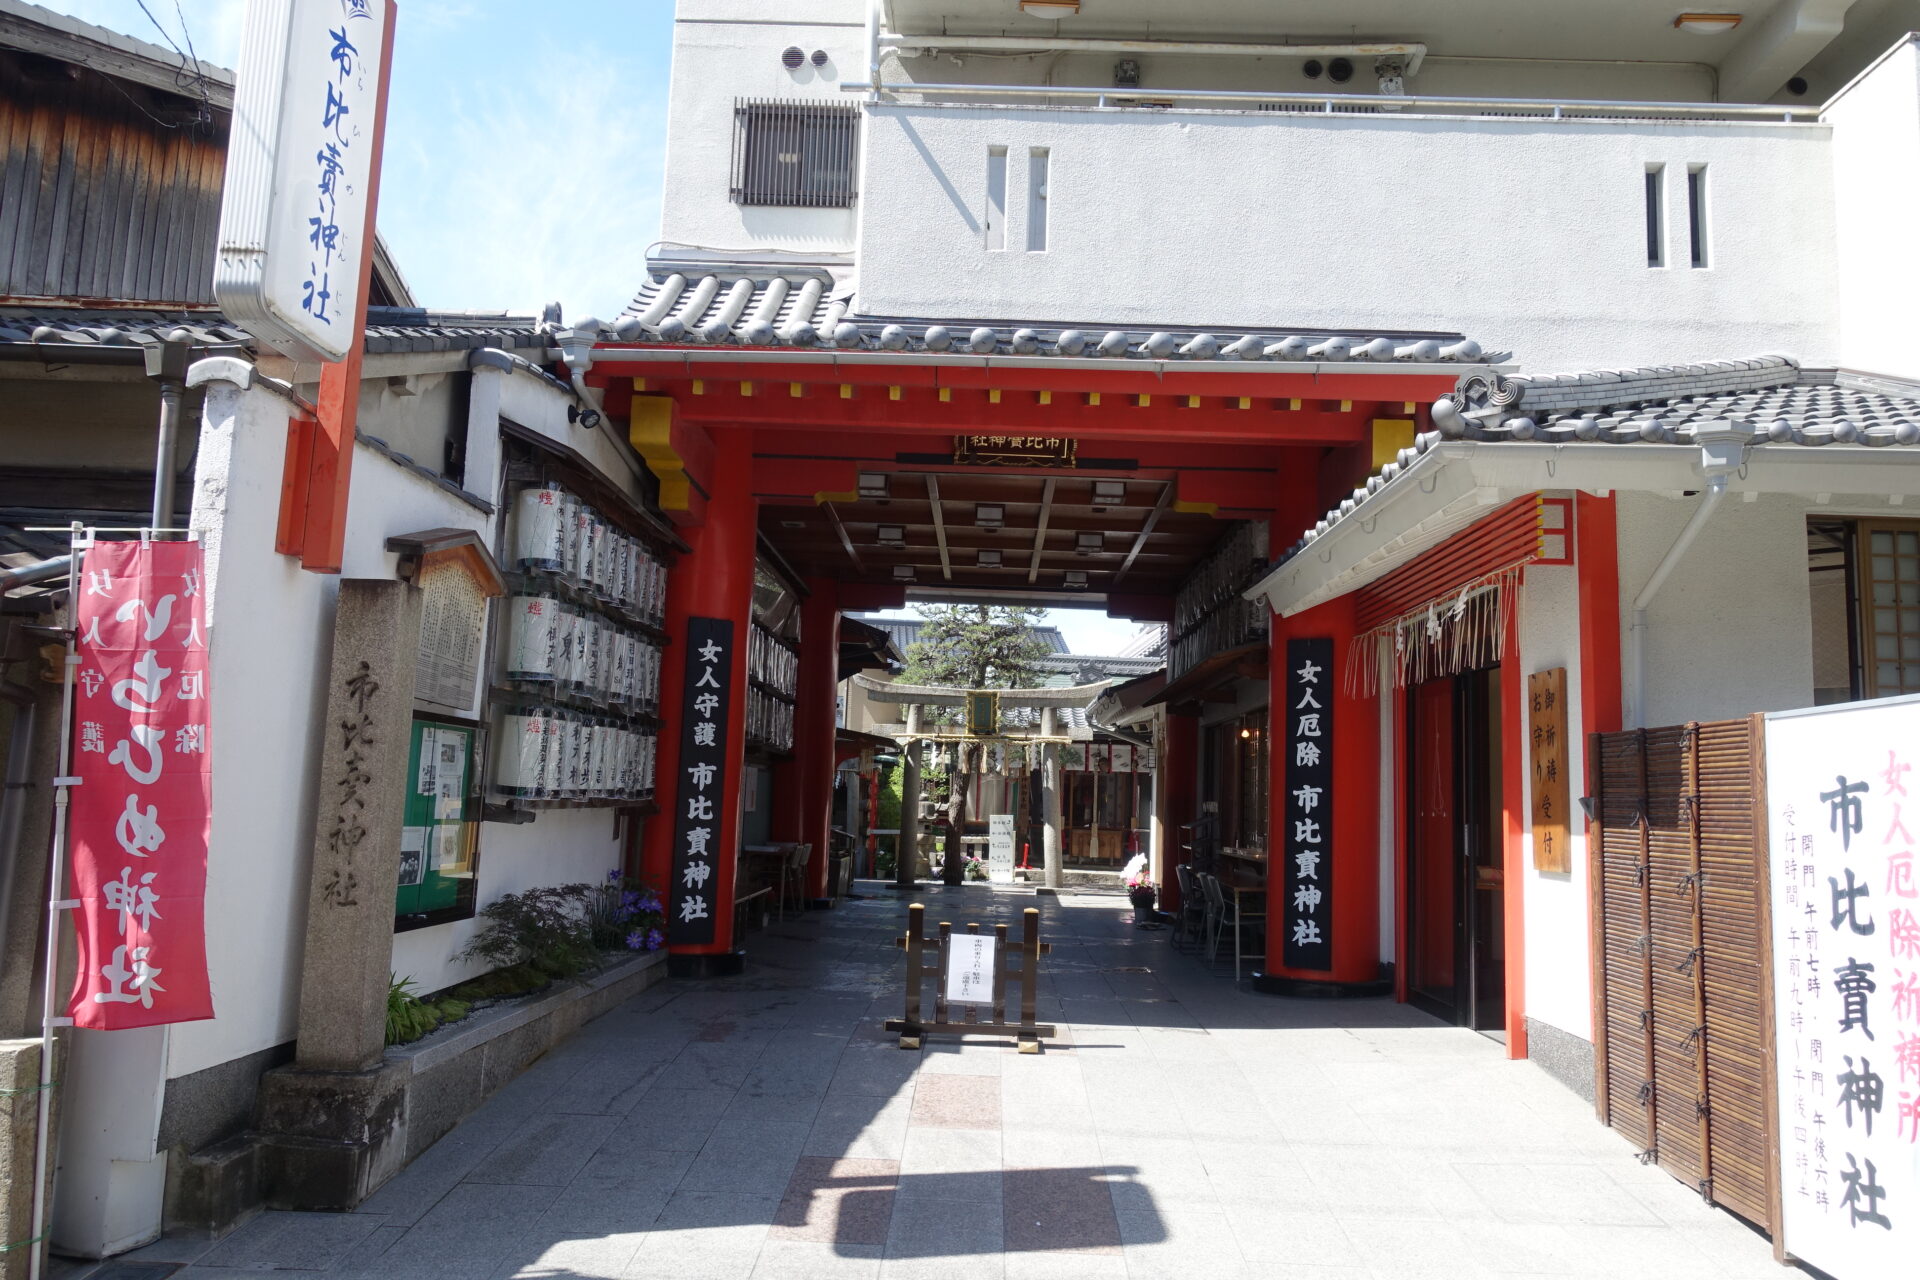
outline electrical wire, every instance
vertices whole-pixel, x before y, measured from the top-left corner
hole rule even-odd
[[[193,45],[189,30],[178,0],[175,0],[175,8],[182,27],[182,37],[187,41],[187,49],[183,50],[170,33],[152,12],[145,0],[134,0],[139,8],[181,61],[174,77],[175,84],[184,95],[196,98],[199,104],[197,123],[209,123],[212,117],[212,105],[206,89],[207,78]],[[158,123],[162,123],[149,112],[145,112]],[[193,70],[187,70],[190,61]]]

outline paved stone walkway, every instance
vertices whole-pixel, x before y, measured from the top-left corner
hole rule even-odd
[[[1303,1002],[1253,995],[1168,946],[1165,933],[1134,930],[1116,898],[1038,899],[1051,941],[1042,1016],[1062,1022],[1062,1040],[1037,1057],[998,1044],[930,1042],[923,1053],[902,1052],[878,1024],[897,1010],[901,905],[889,897],[856,902],[755,935],[748,975],[717,983],[666,982],[592,1025],[531,1067],[354,1214],[264,1214],[216,1244],[167,1240],[135,1256],[187,1263],[180,1278],[227,1280],[288,1268],[395,1280],[570,1276],[707,1280],[844,1277],[1207,1277],[1647,1276],[1670,1280],[1781,1276],[1764,1239],[1657,1170],[1638,1165],[1628,1143],[1598,1125],[1589,1106],[1530,1064],[1506,1061],[1498,1044],[1385,1001]],[[1012,921],[1037,899],[976,888],[926,891],[931,919]]]

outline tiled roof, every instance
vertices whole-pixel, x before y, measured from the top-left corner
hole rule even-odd
[[[1152,329],[977,319],[868,316],[860,312],[855,285],[826,268],[738,267],[716,272],[711,264],[657,262],[631,304],[610,328],[616,340],[631,343],[702,344],[754,347],[826,348],[987,355],[1306,362],[1373,361],[1476,363],[1502,361],[1459,333],[1340,331],[1280,328],[1206,330],[1178,324]]]
[[[1449,440],[1601,447],[1610,444],[1698,444],[1702,427],[1747,435],[1752,445],[1859,448],[1920,445],[1920,384],[1838,370],[1804,369],[1786,356],[1768,356],[1752,359],[1630,370],[1506,378],[1484,369],[1463,376],[1454,392],[1434,404],[1432,415],[1437,430],[1423,434],[1304,535],[1280,560],[1290,559],[1393,483],[1418,456]]]
[[[1067,683],[1089,683],[1108,678],[1130,678],[1160,670],[1165,664],[1163,656],[1091,655],[1062,654],[1058,656],[1040,659],[1034,664],[1037,670],[1050,673],[1062,673],[1070,678]]]
[[[55,358],[61,347],[149,347],[179,333],[194,345],[257,348],[250,334],[229,324],[217,311],[87,310],[0,308],[0,344],[36,346]],[[549,340],[534,317],[491,313],[449,313],[410,308],[369,307],[365,350],[370,354],[448,351],[493,347],[511,349],[544,347]]]
[[[911,645],[917,642],[924,620],[917,618],[889,618],[854,614],[850,616],[865,624],[885,631],[903,656]],[[1052,655],[1065,655],[1069,650],[1063,634],[1057,626],[1044,625],[1032,628],[1033,633],[1043,641]]]

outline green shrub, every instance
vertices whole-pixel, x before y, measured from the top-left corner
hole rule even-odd
[[[469,944],[464,955],[507,969],[522,969],[529,975],[516,990],[539,989],[553,979],[571,977],[598,966],[603,952],[620,949],[650,952],[664,945],[662,905],[657,892],[624,878],[615,870],[604,883],[544,886],[500,897],[480,911],[487,925]]]
[[[391,975],[387,1002],[385,1039],[387,1044],[404,1044],[420,1038],[435,1029],[441,1021],[441,1016],[434,1006],[424,1003],[413,994],[413,983],[411,979],[398,979],[396,975]]]

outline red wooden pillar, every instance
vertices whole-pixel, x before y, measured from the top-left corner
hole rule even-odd
[[[1348,677],[1349,651],[1355,632],[1355,598],[1346,595],[1288,618],[1273,619],[1269,677],[1271,751],[1269,777],[1269,903],[1267,971],[1255,977],[1256,989],[1286,991],[1303,982],[1372,989],[1380,983],[1379,918],[1380,867],[1379,822],[1380,735],[1377,696],[1352,694]],[[1332,971],[1292,971],[1283,964],[1286,905],[1281,899],[1286,859],[1292,853],[1291,833],[1283,826],[1286,815],[1287,674],[1286,643],[1289,638],[1331,637],[1334,662],[1322,683],[1330,694],[1333,777],[1329,863],[1333,965]]]
[[[1584,735],[1619,732],[1623,718],[1619,572],[1615,497],[1578,493],[1575,500],[1575,547],[1579,617],[1581,741],[1573,758],[1581,762],[1584,795],[1596,794],[1595,780],[1585,776]],[[1594,905],[1604,890],[1594,851],[1593,821],[1589,818],[1585,825],[1588,853],[1586,867],[1590,919],[1595,919]],[[1603,947],[1596,942],[1590,945],[1590,996],[1598,992],[1603,981]],[[1596,1005],[1590,1035],[1597,1045],[1603,1008]]]
[[[677,975],[696,976],[737,972],[740,966],[733,934],[733,910],[740,831],[748,681],[747,660],[756,549],[757,504],[751,489],[752,444],[750,431],[731,429],[714,431],[715,455],[704,524],[681,530],[690,548],[670,573],[665,621],[670,643],[664,659],[656,776],[660,810],[647,819],[642,863],[647,881],[665,892],[669,889],[678,787],[680,737],[687,691],[679,673],[684,669],[689,617],[721,618],[733,623],[733,642],[727,678],[732,695],[724,734],[728,766],[715,808],[719,815],[713,888],[715,931],[712,943],[670,946],[670,970]]]
[[[806,581],[810,593],[802,603],[801,640],[796,689],[794,762],[789,774],[798,791],[799,832],[796,839],[813,845],[807,871],[807,893],[814,907],[829,907],[828,874],[833,790],[838,757],[836,752],[839,630],[838,584],[833,579],[817,578]]]
[[[1156,809],[1160,817],[1163,843],[1161,865],[1153,870],[1160,892],[1161,910],[1179,912],[1182,900],[1176,867],[1190,861],[1189,851],[1182,846],[1182,826],[1196,819],[1198,717],[1168,711],[1165,718],[1164,746],[1157,759],[1154,780]]]

